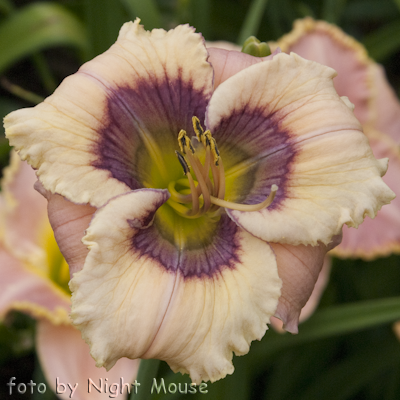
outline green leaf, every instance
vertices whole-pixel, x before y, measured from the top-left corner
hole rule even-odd
[[[311,16],[312,18],[316,19],[315,13],[313,9],[307,4],[303,2],[296,2],[294,5],[294,7],[298,16],[301,18],[303,18],[307,16]]]
[[[390,20],[399,13],[393,1],[385,0],[375,1],[377,0],[353,0],[347,4],[345,12],[345,18],[353,23],[358,23],[357,24],[362,26],[366,20],[369,20],[369,23],[374,22],[380,22]],[[356,24],[353,28],[359,29]]]
[[[12,14],[9,18],[2,23],[0,27],[0,74],[17,61],[30,55],[40,50],[53,46],[73,46],[79,49],[83,54],[87,49],[87,40],[84,29],[81,23],[77,20],[75,16],[59,5],[51,3],[36,3]]]
[[[138,389],[136,394],[134,390],[132,390],[130,397],[131,400],[148,400],[152,398],[151,392],[151,388],[153,383],[153,379],[157,377],[158,370],[160,365],[160,360],[152,359],[140,360],[140,365],[137,377],[137,380],[140,385]]]
[[[150,30],[156,28],[161,28],[161,16],[156,3],[154,0],[145,0],[147,1],[139,0],[120,0],[127,10],[130,17],[133,21],[137,17],[139,17],[146,30]]]
[[[376,30],[372,33],[365,37],[364,44],[368,51],[370,56],[377,61],[381,62],[387,57],[394,53],[400,49],[400,18],[387,24],[381,28]]]
[[[257,34],[268,0],[253,0],[248,11],[246,16],[238,38],[238,42],[241,46],[249,36],[257,36]]]
[[[268,400],[272,399],[274,400],[297,399],[299,394],[298,391],[305,383],[309,385],[309,378],[311,374],[314,378],[316,373],[324,368],[324,366],[331,363],[337,349],[337,345],[336,340],[331,340],[329,345],[326,340],[319,341],[281,351],[278,356],[270,360],[272,366],[267,372],[268,380],[265,389],[263,399]],[[290,371],[290,379],[288,379],[288,371]]]
[[[11,1],[7,0],[0,0],[0,13],[2,13],[6,15],[13,11],[14,7],[14,6]]]
[[[322,16],[322,20],[323,19],[331,23],[338,23],[339,20],[343,10],[344,9],[346,4],[346,0],[325,0],[323,4]]]
[[[394,340],[387,342],[381,342],[380,346],[368,348],[351,356],[340,362],[313,381],[309,387],[302,391],[301,396],[298,397],[299,400],[320,399],[329,400],[345,400],[351,398],[364,387],[372,381],[380,378],[383,372],[388,371],[399,364],[400,356],[400,347],[398,341]]]
[[[251,357],[259,362],[274,353],[289,346],[293,346],[319,339],[340,335],[389,323],[400,319],[400,297],[396,297],[368,301],[331,307],[318,311],[308,320],[299,326],[299,335],[294,335],[286,334],[282,335],[271,331],[267,333],[262,343],[254,343],[250,355]]]
[[[85,0],[85,15],[90,44],[90,51],[89,58],[92,58],[105,51],[116,41],[120,29],[127,18],[125,11],[122,5],[119,1],[107,0]]]
[[[1,171],[9,162],[9,153],[11,149],[9,145],[8,139],[5,138],[4,128],[2,126],[0,129],[0,178],[1,176]],[[9,100],[9,99],[4,97],[0,97],[0,120],[2,121],[5,116],[9,113],[24,106],[25,104],[21,102]],[[1,186],[0,189],[1,191]]]
[[[211,6],[211,0],[190,0],[190,9],[191,17],[189,21],[188,21],[191,25],[195,27],[197,31],[202,33],[203,36],[207,39],[210,35],[212,27],[210,20]]]

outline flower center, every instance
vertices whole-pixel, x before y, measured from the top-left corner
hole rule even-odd
[[[267,207],[273,202],[276,192],[278,189],[277,185],[273,184],[269,195],[264,201],[258,204],[250,205],[238,204],[224,200],[225,192],[225,177],[223,163],[217,145],[216,141],[209,130],[204,131],[197,116],[192,118],[194,130],[196,135],[193,141],[195,144],[189,138],[184,130],[179,131],[178,140],[181,152],[175,152],[182,167],[184,172],[185,178],[169,182],[168,187],[171,196],[167,203],[180,215],[186,218],[198,218],[206,215],[211,218],[219,216],[219,211],[221,207],[242,211],[257,211]]]

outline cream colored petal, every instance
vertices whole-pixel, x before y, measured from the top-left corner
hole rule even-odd
[[[387,172],[383,179],[389,187],[391,187],[397,196],[390,204],[382,208],[374,219],[366,218],[363,224],[356,229],[344,227],[342,243],[330,253],[338,257],[359,257],[366,260],[370,260],[380,256],[387,256],[393,252],[400,253],[400,151],[394,142],[390,137],[383,134],[370,128],[366,128],[365,132],[369,139],[374,155],[378,158],[389,157],[389,167]]]
[[[393,199],[393,193],[382,181],[381,176],[386,172],[387,160],[376,160],[373,156],[366,137],[361,130],[361,126],[344,100],[337,95],[332,82],[336,71],[317,63],[306,60],[294,54],[289,55],[281,53],[275,56],[272,60],[254,65],[240,72],[221,84],[212,97],[207,113],[207,127],[211,130],[219,145],[221,154],[224,148],[230,148],[234,158],[235,151],[242,154],[243,161],[226,169],[227,184],[235,188],[238,198],[232,200],[253,204],[260,202],[268,196],[272,184],[277,184],[279,188],[274,201],[270,207],[259,212],[243,212],[227,210],[230,216],[241,226],[256,236],[267,241],[292,244],[328,244],[333,236],[340,233],[343,224],[357,227],[367,215],[373,217],[379,209]],[[243,188],[239,187],[240,177],[252,172]]]
[[[36,342],[38,356],[48,384],[56,394],[58,398],[65,399],[88,400],[117,398],[126,400],[129,386],[130,393],[134,390],[131,384],[136,377],[139,365],[139,360],[120,359],[111,371],[95,367],[95,362],[89,353],[89,348],[83,340],[79,331],[70,325],[54,325],[45,320],[40,320],[37,325]],[[101,389],[100,393],[94,386]]]
[[[371,67],[373,63],[368,56],[365,48],[353,38],[345,33],[338,27],[323,21],[315,21],[311,18],[304,19],[295,21],[293,30],[278,40],[277,44],[283,51],[288,53],[293,52],[305,58],[330,67],[336,70],[338,74],[334,79],[334,85],[337,91],[340,96],[347,96],[355,106],[355,114],[362,124],[368,121],[372,118],[370,107],[374,89],[372,79],[373,79]]]
[[[161,263],[163,249],[156,255],[141,245],[145,241],[146,229],[155,211],[166,198],[165,193],[160,191],[141,190],[113,199],[96,213],[84,239],[90,250],[83,270],[75,274],[70,286],[73,291],[72,318],[91,348],[91,353],[99,365],[110,369],[119,357],[140,358],[157,358],[167,361],[175,372],[189,373],[194,382],[215,381],[233,372],[232,351],[239,355],[248,353],[251,341],[262,337],[266,331],[270,316],[274,313],[280,292],[281,283],[277,273],[275,258],[269,245],[240,229],[227,219],[229,226],[235,233],[231,242],[225,244],[225,254],[216,249],[213,257],[225,260],[216,269],[196,275],[184,276],[179,262],[187,257],[183,248],[177,261],[171,253],[169,262]]]
[[[5,118],[6,134],[10,142],[37,171],[38,176],[46,189],[62,195],[76,203],[100,206],[116,195],[142,187],[155,175],[165,179],[166,164],[163,157],[165,151],[173,159],[176,146],[176,136],[180,129],[188,129],[192,127],[191,117],[196,114],[203,121],[206,106],[212,90],[212,67],[207,61],[207,54],[203,38],[187,25],[183,25],[167,32],[159,28],[147,33],[137,20],[126,24],[122,27],[117,41],[108,51],[83,65],[77,73],[65,79],[53,95],[34,108],[15,111]]]

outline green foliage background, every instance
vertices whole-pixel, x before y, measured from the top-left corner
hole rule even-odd
[[[168,29],[182,23],[189,23],[197,28],[207,40],[226,40],[241,44],[249,35],[256,35],[261,41],[274,40],[291,30],[294,19],[310,16],[335,23],[366,46],[371,57],[384,65],[390,82],[398,94],[400,89],[400,0],[123,0],[64,0],[54,1],[0,0],[0,117],[13,110],[34,104],[51,93],[64,77],[75,72],[82,63],[107,49],[116,39],[119,29],[124,22],[139,17],[147,30],[157,27]],[[393,255],[370,262],[355,260],[334,260],[331,278],[318,310],[311,319],[300,326],[300,333],[296,336],[269,331],[261,342],[253,343],[249,355],[235,358],[235,374],[219,382],[208,385],[208,394],[163,394],[150,396],[149,390],[131,398],[175,399],[180,398],[235,399],[298,400],[320,399],[329,400],[400,400],[400,344],[392,330],[393,321],[400,320],[400,256]],[[11,376],[18,376],[18,382],[44,381],[34,350],[35,323],[28,316],[12,312],[0,326],[0,398],[9,398],[6,383]],[[150,362],[147,368],[167,383],[189,382],[188,378],[173,374],[166,364],[155,365]],[[4,132],[0,132],[0,168],[6,167],[10,149],[4,136]],[[55,395],[48,391],[45,395],[37,395],[38,400],[54,399]],[[31,396],[14,394],[13,400]],[[151,384],[147,375],[144,384]]]

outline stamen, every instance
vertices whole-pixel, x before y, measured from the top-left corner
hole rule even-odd
[[[177,213],[186,218],[193,219],[198,218],[198,215],[190,215],[191,210],[181,204],[178,203],[170,198],[169,198],[166,203],[174,209]]]
[[[219,171],[217,166],[214,165],[216,164],[211,163],[211,167],[213,179],[214,185],[213,195],[217,197],[219,197],[218,193],[219,191],[219,180],[220,182],[219,175]]]
[[[185,130],[181,130],[178,135],[178,141],[180,148],[181,152],[184,154],[186,154],[186,148],[189,148],[190,152],[194,155],[195,151],[190,139],[188,138]]]
[[[223,163],[221,158],[220,158],[218,167],[217,168],[219,171],[219,185],[218,196],[216,196],[220,199],[224,199],[225,195],[225,179],[224,168]]]
[[[193,116],[192,119],[193,128],[200,143],[202,143],[203,139],[202,139],[204,132],[199,119],[195,116]]]
[[[224,168],[216,142],[209,130],[204,131],[197,117],[193,117],[192,120],[194,130],[198,140],[205,146],[205,160],[203,165],[197,155],[191,141],[184,130],[179,131],[178,141],[182,154],[176,150],[176,154],[181,165],[186,178],[170,182],[168,187],[171,197],[167,203],[179,214],[187,218],[196,218],[200,217],[206,213],[210,219],[219,218],[219,208],[222,207],[234,210],[251,212],[261,210],[269,206],[274,199],[279,186],[273,184],[269,195],[262,203],[251,205],[239,204],[224,200],[225,192],[225,177]],[[189,189],[180,189],[179,192],[174,188],[176,184]],[[197,187],[190,172],[191,167],[194,175],[198,182]],[[200,196],[203,196],[203,206],[199,209]],[[190,209],[183,205],[192,203],[192,208]],[[212,182],[209,174],[211,168]],[[211,159],[211,154],[214,159],[212,163]]]
[[[209,172],[211,163],[210,156],[210,150],[208,147],[206,150],[206,156],[204,166],[202,169],[204,179],[205,179],[208,189],[210,193],[213,193],[213,185],[210,180],[209,176]],[[202,167],[200,161],[199,162],[200,167]]]
[[[199,200],[196,188],[192,177],[190,173],[190,168],[182,154],[177,151],[175,151],[179,161],[183,167],[184,173],[188,179],[190,187],[191,193],[190,195],[183,195],[177,192],[175,188],[175,182],[169,182],[168,189],[171,195],[172,199],[181,203],[192,203],[192,210],[184,215],[196,215],[199,210]]]
[[[210,131],[208,129],[204,134],[204,135],[207,140],[207,147],[209,146],[214,157],[214,162],[217,167],[220,157],[219,151],[217,147],[215,139],[212,136]]]
[[[211,140],[212,139],[211,147],[214,157],[214,162],[217,167],[220,159],[220,155],[216,142],[216,141],[212,136]]]
[[[201,214],[207,212],[211,204],[210,198],[210,194],[202,173],[199,169],[193,155],[189,153],[187,153],[188,160],[192,167],[195,175],[197,177],[199,185],[201,189],[201,193],[203,196],[204,202],[203,206],[201,210]]]
[[[190,215],[194,215],[198,214],[199,210],[199,200],[192,176],[189,174],[187,174],[187,176],[190,186],[192,198],[192,210],[190,214]]]
[[[168,190],[171,196],[170,198],[175,201],[179,203],[191,203],[192,201],[192,194],[189,194],[187,195],[179,193],[175,188],[176,181],[171,181],[168,185]]]
[[[177,151],[175,151],[175,155],[176,154],[181,165],[184,171],[184,175],[186,175],[190,172],[190,168],[185,159],[184,156]]]
[[[179,179],[175,182],[178,184],[182,186],[189,187],[190,187],[190,185],[188,181],[189,180],[182,178],[184,179]],[[199,197],[201,193],[201,189],[199,185],[196,187],[196,191],[198,195]]]
[[[273,184],[271,187],[271,191],[269,195],[262,203],[251,205],[239,204],[227,201],[217,198],[210,196],[212,203],[225,208],[241,211],[258,211],[263,209],[269,206],[273,201],[275,197],[278,187],[277,185]]]

